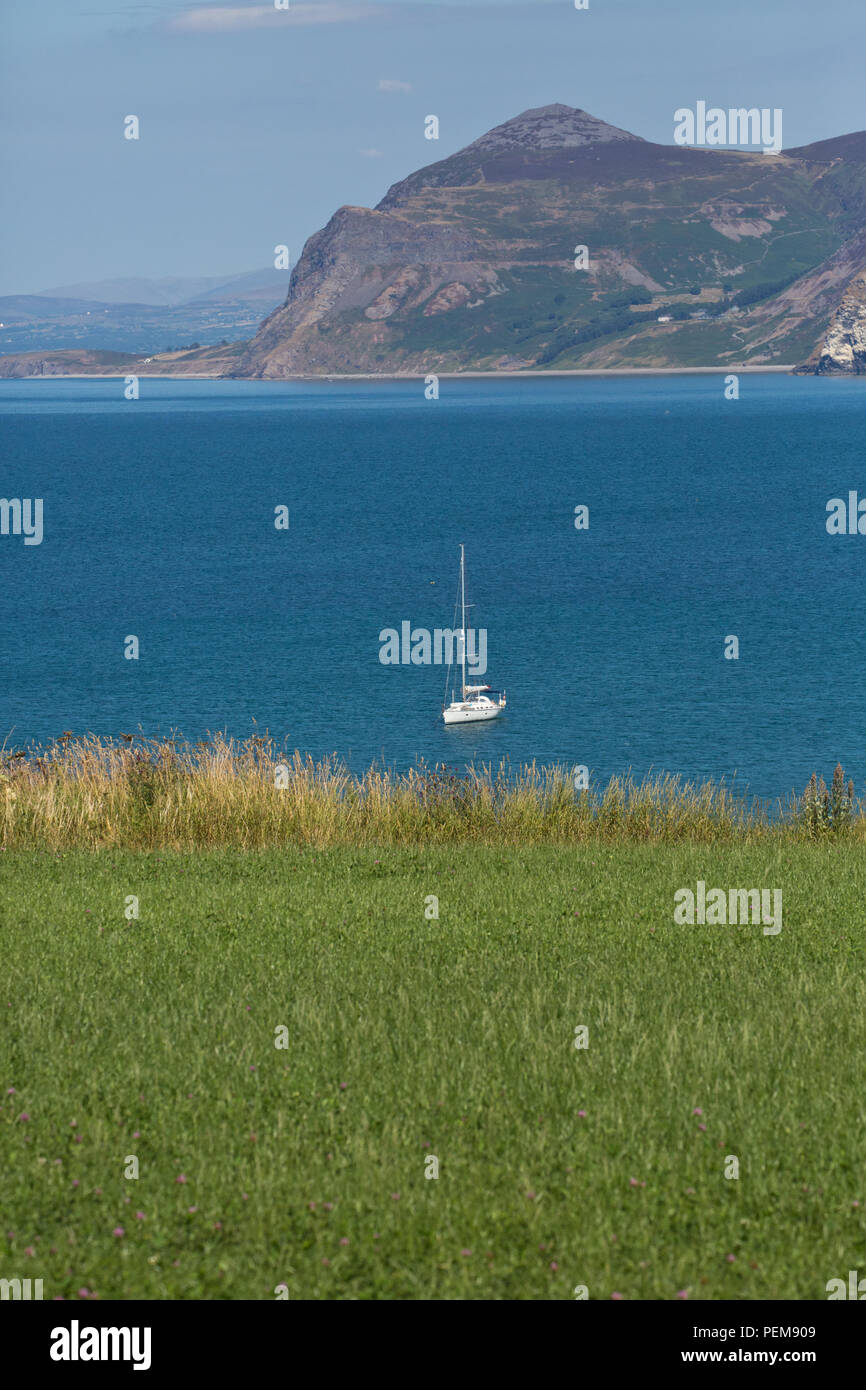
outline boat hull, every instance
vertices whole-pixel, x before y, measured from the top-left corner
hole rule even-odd
[[[499,717],[503,708],[497,705],[481,706],[474,706],[467,704],[451,706],[442,711],[445,724],[459,724],[471,722],[487,721]]]

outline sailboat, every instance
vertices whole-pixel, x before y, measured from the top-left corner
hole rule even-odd
[[[459,602],[461,610],[461,626],[458,632],[460,655],[461,699],[456,699],[457,689],[451,702],[443,706],[443,718],[446,725],[490,720],[499,716],[506,707],[505,692],[494,691],[489,685],[466,685],[466,612],[465,589],[465,550],[461,544],[460,557]],[[499,695],[498,700],[491,699],[492,695]],[[446,682],[446,697],[449,689]],[[449,668],[449,680],[452,673]]]

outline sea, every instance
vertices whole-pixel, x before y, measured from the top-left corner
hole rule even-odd
[[[616,774],[676,774],[687,780],[723,779],[737,791],[771,801],[802,791],[813,770],[829,779],[837,761],[866,790],[866,534],[828,533],[828,503],[866,500],[866,380],[742,374],[737,399],[722,373],[691,376],[441,380],[437,399],[423,381],[238,382],[141,379],[138,399],[128,399],[122,378],[0,381],[0,498],[42,500],[42,542],[26,545],[24,534],[0,534],[0,739],[8,750],[44,744],[64,732],[184,737],[270,735],[281,745],[319,759],[334,754],[359,773],[374,764],[401,772],[418,764],[585,767],[598,783]],[[446,727],[440,717],[448,669],[435,661],[386,663],[389,631],[421,638],[453,627],[461,543],[466,552],[467,624],[486,640],[485,682],[508,693],[505,715],[489,723]]]

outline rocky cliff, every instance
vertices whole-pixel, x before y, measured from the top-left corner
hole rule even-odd
[[[818,347],[807,362],[798,370],[821,375],[840,374],[866,374],[866,267],[849,284]]]

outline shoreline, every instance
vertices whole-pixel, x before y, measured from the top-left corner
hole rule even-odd
[[[440,372],[427,374],[436,376],[440,380],[501,380],[551,378],[585,378],[704,375],[793,374],[798,364],[781,365],[768,365],[634,368],[580,369],[553,371],[541,370]],[[224,374],[180,372],[137,373],[119,372],[115,373],[69,373],[47,374],[19,377],[0,377],[0,381],[123,380],[130,375],[149,380],[229,381],[279,385],[286,382],[393,381],[425,382],[426,376],[419,373],[367,373],[291,374],[277,378],[242,377]]]

